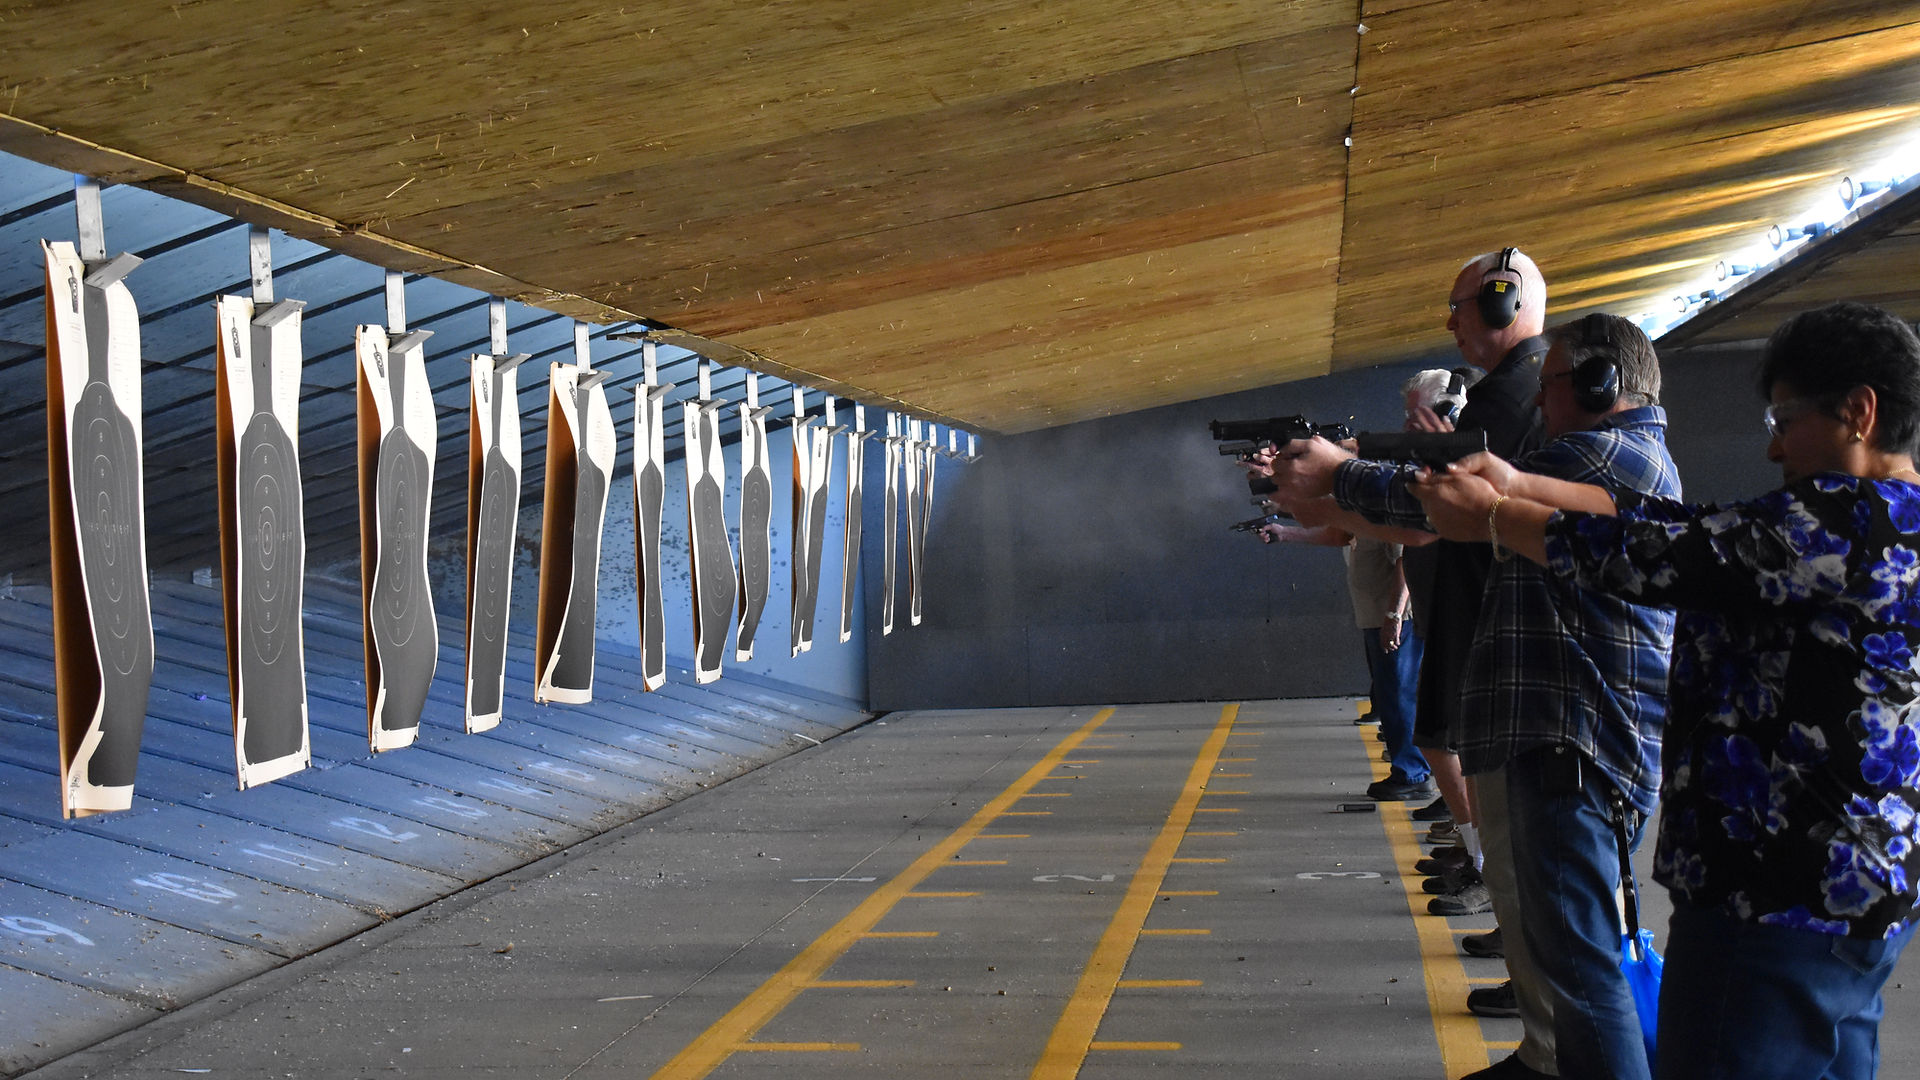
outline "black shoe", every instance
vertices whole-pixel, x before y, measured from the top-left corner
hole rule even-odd
[[[1504,1018],[1517,1017],[1519,1013],[1516,994],[1510,979],[1496,986],[1479,987],[1469,992],[1467,999],[1468,1010],[1473,1014],[1485,1017]]]
[[[1552,1074],[1541,1073],[1522,1063],[1516,1053],[1486,1068],[1465,1075],[1461,1080],[1553,1080]]]
[[[1370,709],[1368,712],[1357,717],[1354,722],[1357,725],[1374,725],[1380,723],[1380,717]]]
[[[1444,847],[1434,849],[1434,855],[1417,860],[1413,867],[1416,873],[1431,877],[1453,872],[1466,865],[1470,857],[1464,847]]]
[[[1488,933],[1466,935],[1461,938],[1461,951],[1466,955],[1471,957],[1504,959],[1505,955],[1501,930],[1497,927]]]
[[[1443,820],[1452,821],[1453,816],[1443,796],[1442,797],[1424,807],[1413,810],[1410,815],[1413,820],[1430,822]]]
[[[1492,910],[1490,894],[1485,884],[1475,884],[1466,887],[1454,894],[1433,897],[1428,904],[1428,913],[1441,916],[1453,916],[1481,914]]]
[[[1433,795],[1435,788],[1431,780],[1413,781],[1389,776],[1388,778],[1374,782],[1367,787],[1366,792],[1369,797],[1381,801],[1403,801],[1427,799]]]
[[[1428,877],[1423,883],[1423,891],[1431,894],[1451,896],[1459,894],[1468,887],[1484,883],[1480,871],[1468,865],[1463,865],[1457,869],[1438,876]]]

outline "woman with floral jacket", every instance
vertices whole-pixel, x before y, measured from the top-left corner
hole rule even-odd
[[[1914,930],[1920,870],[1920,483],[1920,338],[1898,317],[1862,304],[1837,304],[1792,317],[1771,337],[1760,368],[1770,459],[1782,467],[1784,486],[1750,501],[1707,507],[1629,496],[1516,472],[1498,459],[1481,455],[1416,486],[1435,527],[1444,536],[1510,548],[1583,587],[1678,611],[1655,874],[1675,900],[1660,1008],[1659,1076],[1668,1080],[1869,1079],[1877,1070],[1881,988]]]

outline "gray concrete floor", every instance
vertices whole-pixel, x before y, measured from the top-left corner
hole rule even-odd
[[[826,1076],[1061,1077],[1201,1076],[1450,1078],[1504,1056],[1518,1023],[1468,1018],[1458,999],[1469,982],[1499,979],[1499,962],[1458,959],[1453,940],[1492,918],[1434,919],[1401,867],[1418,850],[1405,805],[1346,813],[1378,770],[1370,729],[1355,729],[1351,699],[1135,707],[896,714],[252,980],[31,1074],[35,1078],[502,1076],[521,1078]],[[1900,983],[1889,988],[1883,1076],[1920,1075],[1920,1007]]]

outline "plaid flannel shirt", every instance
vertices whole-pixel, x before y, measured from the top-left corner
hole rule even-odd
[[[1651,812],[1657,800],[1674,617],[1670,611],[1635,605],[1563,583],[1529,560],[1517,558],[1496,565],[1488,583],[1462,683],[1460,730],[1456,734],[1463,770],[1470,774],[1498,768],[1519,753],[1539,747],[1572,744],[1587,754],[1638,809]],[[1569,433],[1513,462],[1525,471],[1642,495],[1678,498],[1678,472],[1664,444],[1665,413],[1656,405],[1615,413],[1590,430]],[[1407,489],[1414,467],[1357,461],[1344,463],[1336,473],[1334,496],[1340,505],[1379,523],[1426,528],[1424,511]]]

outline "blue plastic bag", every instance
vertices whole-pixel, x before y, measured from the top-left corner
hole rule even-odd
[[[1657,1024],[1660,986],[1663,969],[1663,958],[1655,951],[1652,930],[1640,929],[1637,935],[1622,934],[1621,969],[1639,1017],[1650,1068],[1654,1065],[1657,1042]]]

